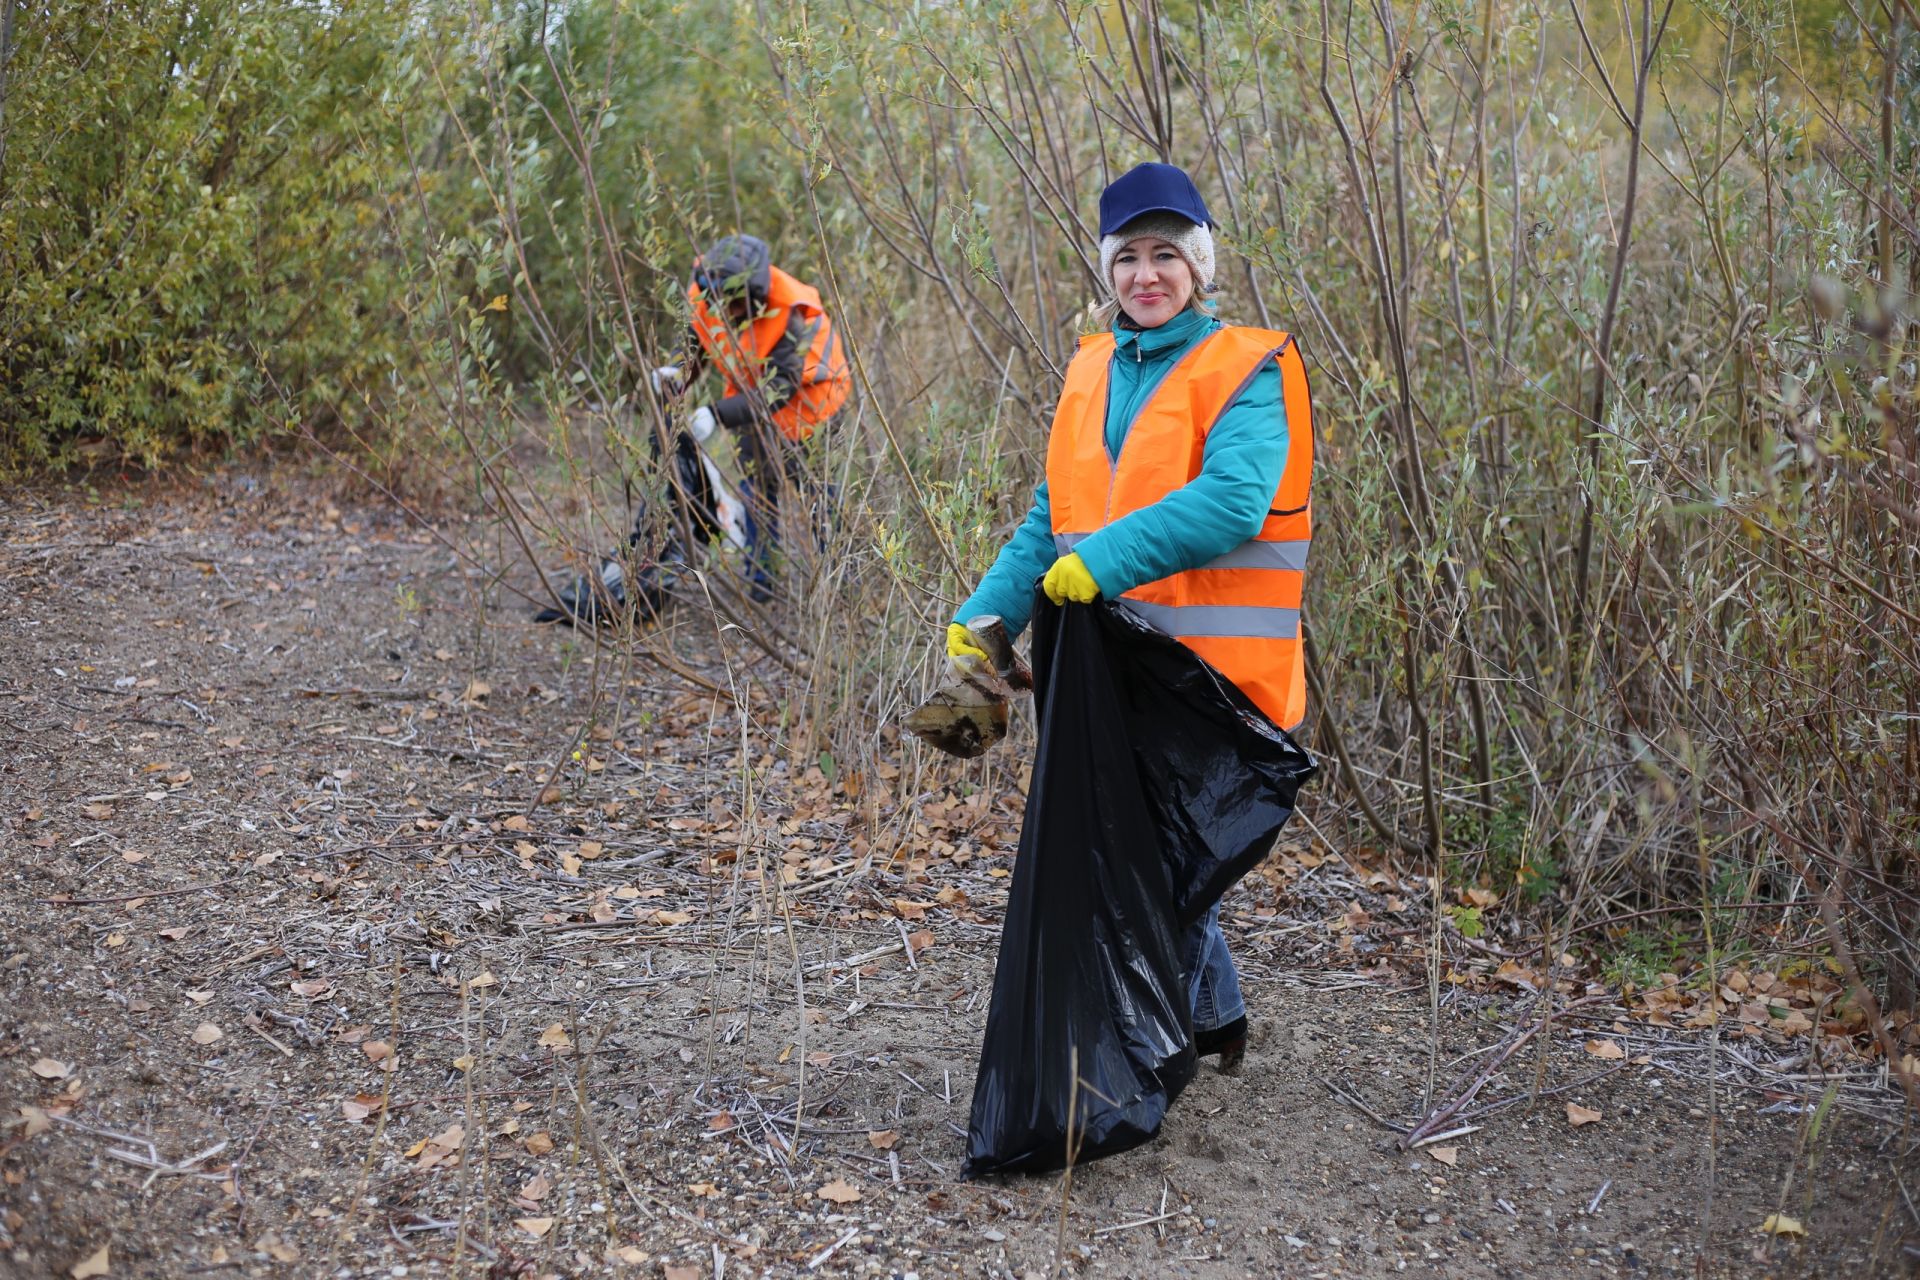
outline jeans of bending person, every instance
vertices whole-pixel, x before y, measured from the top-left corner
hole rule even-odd
[[[1205,915],[1188,929],[1183,944],[1193,1010],[1193,1024],[1197,1034],[1222,1028],[1245,1016],[1246,1009],[1237,973],[1219,922],[1220,905],[1217,901]]]

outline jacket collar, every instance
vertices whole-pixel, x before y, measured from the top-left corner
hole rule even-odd
[[[1171,352],[1182,351],[1218,326],[1218,321],[1210,315],[1188,309],[1156,328],[1144,330],[1136,326],[1123,313],[1115,320],[1116,353],[1140,359],[1153,358]]]

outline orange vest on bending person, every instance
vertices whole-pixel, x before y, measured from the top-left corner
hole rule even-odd
[[[1117,344],[1111,332],[1085,337],[1069,367],[1048,442],[1047,479],[1056,550],[1064,556],[1084,537],[1133,512],[1153,504],[1200,476],[1208,431],[1269,359],[1280,366],[1289,445],[1286,462],[1266,520],[1251,540],[1205,564],[1132,588],[1115,602],[1150,625],[1182,642],[1237,686],[1278,725],[1291,730],[1301,724],[1307,710],[1300,615],[1312,523],[1310,494],[1313,436],[1309,388],[1298,345],[1284,332],[1226,326],[1185,352],[1148,398],[1125,434],[1117,461],[1106,449],[1109,366]]]
[[[844,351],[817,291],[775,267],[770,267],[767,295],[759,315],[737,331],[726,322],[723,307],[718,313],[708,307],[703,291],[696,283],[688,286],[694,331],[709,358],[719,367],[725,379],[725,395],[734,396],[760,385],[768,358],[792,322],[799,325],[794,337],[804,352],[800,385],[790,399],[769,417],[788,439],[803,440],[845,404],[852,385]]]

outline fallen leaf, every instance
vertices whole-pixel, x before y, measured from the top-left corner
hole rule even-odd
[[[475,990],[493,987],[497,985],[497,979],[488,971],[483,971],[481,974],[469,980],[467,984],[470,990]]]
[[[1566,1118],[1572,1127],[1579,1127],[1600,1121],[1603,1116],[1603,1112],[1586,1108],[1570,1102],[1565,1105]]]
[[[203,1045],[210,1045],[222,1039],[224,1034],[221,1028],[210,1022],[202,1021],[191,1034],[191,1038],[195,1043]]]
[[[933,932],[929,930],[920,930],[912,933],[908,936],[907,943],[915,957],[932,947],[936,940]]]
[[[290,989],[296,994],[310,1000],[326,998],[332,994],[333,988],[330,981],[322,979],[303,981],[290,982]]]
[[[548,1027],[538,1038],[538,1044],[542,1046],[560,1050],[573,1048],[572,1042],[567,1032],[562,1024],[556,1022]]]
[[[664,1264],[663,1269],[663,1280],[703,1280],[707,1273],[700,1266],[684,1264]]]
[[[285,1263],[297,1262],[301,1255],[296,1247],[270,1232],[255,1242],[255,1248],[266,1253],[278,1261]]]
[[[189,989],[184,994],[188,1000],[197,1005],[205,1004],[213,999],[214,993],[210,990],[203,990]]]
[[[697,1197],[706,1198],[715,1198],[721,1194],[717,1186],[709,1182],[699,1182],[688,1184],[687,1189],[689,1193]]]
[[[351,1122],[357,1123],[362,1122],[382,1108],[383,1100],[379,1095],[361,1093],[343,1101],[341,1105],[344,1116]]]
[[[581,841],[577,847],[578,857],[584,860],[594,860],[604,855],[604,845],[600,842],[591,840]]]
[[[110,1274],[109,1251],[111,1245],[102,1245],[96,1252],[71,1266],[67,1274],[75,1280],[87,1280],[91,1277],[102,1277]]]
[[[549,1132],[542,1130],[528,1135],[524,1142],[525,1149],[532,1155],[541,1156],[549,1153],[554,1150],[555,1144]]]
[[[836,1179],[819,1188],[815,1193],[818,1198],[841,1204],[853,1203],[863,1199],[860,1190],[843,1179]]]
[[[689,924],[694,917],[689,913],[676,911],[656,910],[651,913],[650,919],[653,923],[671,926]]]
[[[1434,1160],[1450,1168],[1457,1167],[1458,1147],[1431,1147],[1428,1152]]]
[[[30,1070],[36,1075],[46,1079],[63,1079],[68,1077],[71,1069],[68,1064],[49,1058],[41,1058],[31,1065]]]
[[[178,926],[159,930],[157,936],[170,941],[179,941],[188,936],[192,931],[191,926]]]
[[[417,1144],[417,1170],[426,1171],[439,1165],[457,1163],[457,1154],[464,1143],[465,1133],[463,1125],[453,1124],[421,1145]],[[410,1148],[409,1155],[416,1153]]]
[[[868,1141],[876,1150],[890,1150],[898,1143],[899,1135],[897,1131],[887,1130],[883,1131],[869,1131],[867,1135]]]
[[[452,1060],[452,1066],[463,1073],[469,1072],[476,1063],[476,1058],[471,1054],[464,1054]]]
[[[551,1229],[554,1221],[553,1217],[531,1217],[514,1219],[514,1224],[522,1230],[535,1238],[544,1237]]]
[[[23,1104],[19,1109],[20,1122],[23,1126],[23,1136],[30,1138],[51,1130],[51,1119],[46,1111],[38,1107]]]
[[[393,1053],[392,1046],[385,1041],[364,1041],[359,1046],[364,1055],[371,1061],[377,1062],[390,1058]]]
[[[145,860],[147,856],[144,852],[129,849],[123,851],[121,855],[123,861],[129,863],[138,863]]]
[[[736,1124],[735,1118],[730,1112],[721,1111],[710,1117],[706,1127],[711,1131],[722,1132],[732,1129]]]
[[[1586,1054],[1599,1058],[1611,1060],[1618,1060],[1626,1057],[1626,1052],[1618,1042],[1607,1039],[1589,1039],[1584,1046]]]
[[[577,876],[582,866],[581,860],[575,855],[568,853],[562,853],[560,857],[560,863],[563,873],[570,876]]]
[[[1807,1233],[1805,1227],[1798,1219],[1785,1215],[1776,1213],[1768,1215],[1759,1230],[1768,1234],[1778,1236],[1805,1237]]]
[[[105,940],[105,945],[110,948],[117,948],[125,945],[127,940],[126,935],[116,932],[109,934]]]
[[[544,1173],[538,1173],[521,1188],[518,1195],[521,1200],[536,1204],[551,1191],[551,1184]]]
[[[631,1265],[642,1265],[650,1259],[650,1254],[636,1246],[627,1245],[611,1249],[608,1255],[608,1261]]]
[[[92,803],[83,806],[81,812],[88,818],[102,821],[110,819],[114,816],[114,810],[111,805],[104,803]],[[105,1274],[101,1272],[88,1274]],[[104,1248],[101,1255],[104,1256]]]

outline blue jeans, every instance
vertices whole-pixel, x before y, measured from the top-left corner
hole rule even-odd
[[[1203,918],[1190,927],[1184,939],[1184,952],[1193,1009],[1193,1022],[1196,1032],[1219,1028],[1245,1015],[1245,1006],[1237,974],[1219,923],[1220,906],[1217,902]]]

